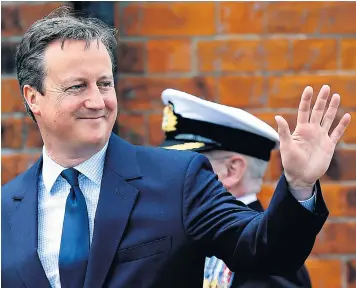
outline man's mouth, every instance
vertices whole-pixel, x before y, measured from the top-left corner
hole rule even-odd
[[[101,116],[97,117],[80,117],[77,119],[90,120],[94,120],[106,117],[104,116]]]

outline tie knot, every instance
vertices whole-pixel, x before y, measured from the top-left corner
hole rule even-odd
[[[79,173],[80,172],[73,168],[70,168],[63,171],[62,171],[61,175],[72,187],[75,186],[79,186],[78,179]]]

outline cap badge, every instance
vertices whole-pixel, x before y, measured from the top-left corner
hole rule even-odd
[[[174,113],[173,109],[173,105],[170,103],[163,109],[163,113],[162,128],[163,131],[168,132],[176,131],[176,126],[178,121],[177,117]]]

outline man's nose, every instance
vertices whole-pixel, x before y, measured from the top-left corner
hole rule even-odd
[[[87,109],[100,110],[104,109],[105,108],[105,104],[102,93],[100,91],[98,88],[98,87],[94,88],[90,92],[90,94],[88,98],[85,102],[85,106]]]

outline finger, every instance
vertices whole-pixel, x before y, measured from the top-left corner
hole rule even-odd
[[[310,109],[311,101],[313,94],[313,88],[309,86],[307,86],[304,90],[302,94],[301,100],[299,105],[297,119],[297,124],[300,124],[307,123],[309,120]]]
[[[336,145],[339,140],[340,140],[344,133],[346,128],[350,122],[351,118],[351,115],[347,113],[342,117],[342,118],[339,123],[333,131],[330,137],[334,143]]]
[[[288,123],[282,116],[275,116],[275,119],[277,123],[278,127],[278,132],[280,140],[280,145],[283,146],[288,146],[289,144],[292,140],[290,131]]]
[[[320,125],[324,112],[328,97],[330,93],[330,87],[327,85],[323,85],[319,93],[315,104],[312,111],[310,119],[310,123],[318,124]]]
[[[323,118],[321,125],[324,130],[328,132],[329,131],[337,113],[340,102],[340,95],[338,94],[334,94],[331,99],[329,106]]]

